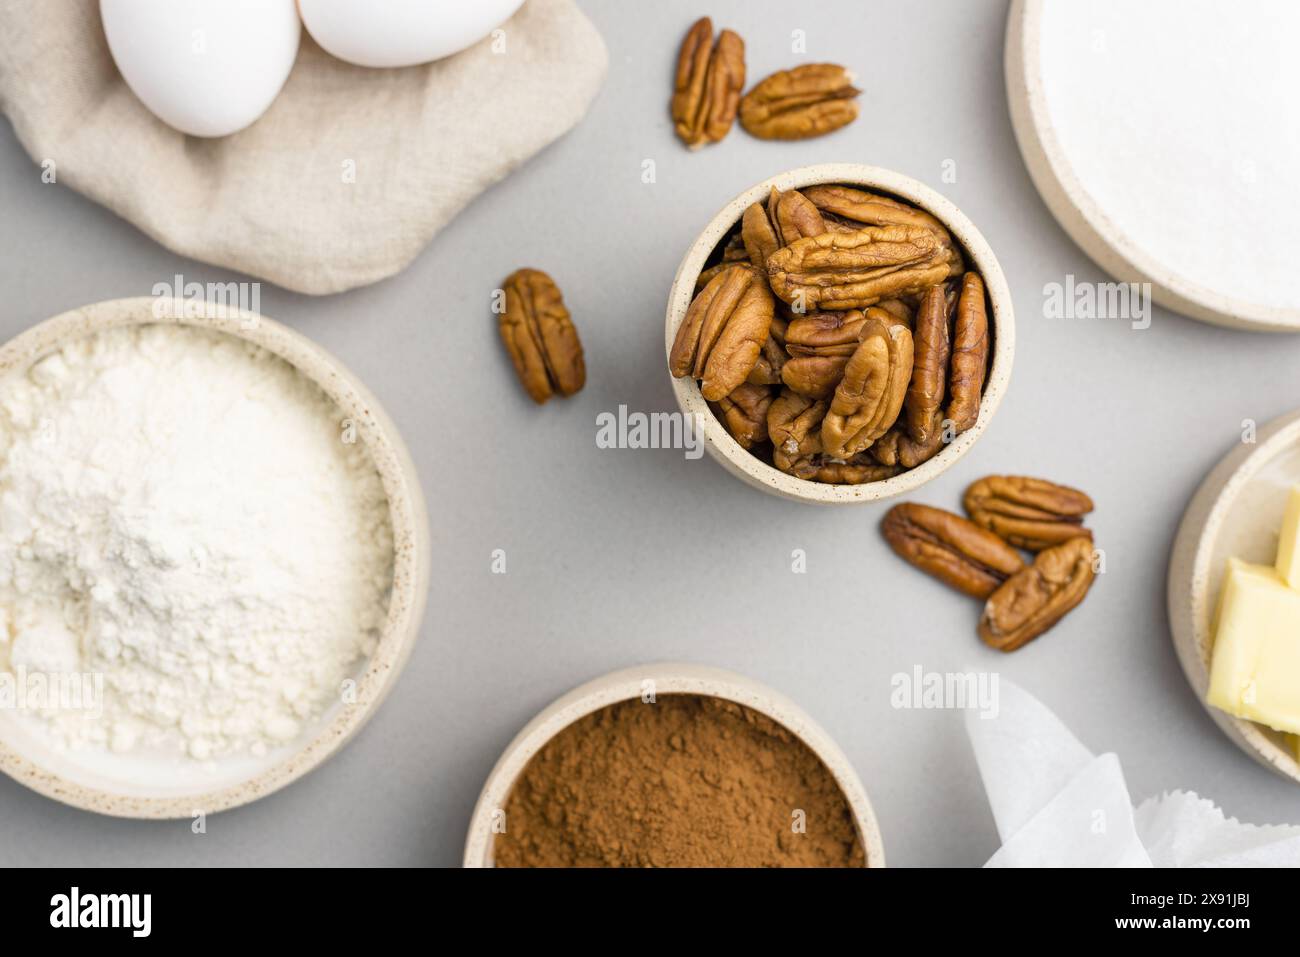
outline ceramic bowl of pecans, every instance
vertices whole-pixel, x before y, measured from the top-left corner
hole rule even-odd
[[[857,164],[825,164],[786,172],[745,190],[714,217],[688,251],[671,286],[666,319],[666,350],[673,389],[683,414],[701,423],[708,452],[737,477],[769,493],[807,503],[840,504],[874,501],[914,491],[961,459],[987,427],[1008,385],[1014,352],[1014,317],[1007,282],[989,245],[970,220],[951,202],[916,180],[890,170]]]

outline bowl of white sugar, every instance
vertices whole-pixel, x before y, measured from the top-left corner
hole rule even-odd
[[[394,425],[365,386],[325,351],[289,328],[248,311],[206,302],[145,298],[103,302],[48,319],[0,347],[0,770],[42,794],[95,812],[141,818],[191,817],[245,804],[285,786],[331,757],[368,720],[395,683],[417,637],[429,580],[428,517],[411,458]]]

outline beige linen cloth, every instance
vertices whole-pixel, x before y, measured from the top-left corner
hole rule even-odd
[[[213,141],[184,136],[155,118],[125,85],[108,51],[96,0],[0,0],[0,105],[30,156],[40,165],[52,160],[57,179],[127,219],[173,252],[257,276],[299,292],[323,295],[371,283],[399,272],[473,198],[574,126],[585,113],[604,79],[608,58],[602,38],[571,0],[529,0],[504,27],[505,51],[494,53],[492,38],[434,64],[391,70],[357,68],[326,55],[303,30],[297,62],[280,95],[260,120],[244,131]]]

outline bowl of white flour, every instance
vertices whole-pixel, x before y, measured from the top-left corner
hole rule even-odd
[[[146,298],[103,302],[47,320],[0,347],[0,770],[41,793],[86,809],[131,817],[187,817],[244,804],[288,784],[329,758],[366,722],[392,687],[417,637],[429,576],[429,535],[424,503],[410,457],[395,427],[367,389],[335,359],[296,332],[256,314],[212,304]]]

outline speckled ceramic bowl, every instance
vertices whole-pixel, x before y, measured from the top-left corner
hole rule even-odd
[[[939,219],[962,248],[969,265],[983,276],[990,304],[991,363],[976,425],[958,436],[930,460],[893,478],[873,483],[836,486],[795,478],[767,464],[741,447],[712,412],[693,378],[669,378],[682,413],[703,416],[705,445],[709,453],[735,476],[771,494],[808,503],[841,504],[870,502],[912,492],[952,466],[975,444],[990,422],[1009,384],[1015,345],[1014,317],[1010,292],[1000,266],[989,245],[971,221],[950,201],[916,180],[891,170],[856,164],[822,164],[782,173],[746,189],[716,214],[690,248],[679,267],[669,295],[665,331],[665,357],[670,353],[676,334],[693,298],[695,282],[715,248],[740,220],[745,209],[755,201],[765,200],[773,186],[785,190],[823,184],[844,184],[886,194],[919,207]]]
[[[880,831],[865,789],[845,754],[813,719],[790,699],[752,679],[721,669],[685,663],[660,663],[616,671],[590,681],[554,701],[525,726],[506,749],[489,776],[473,813],[464,856],[465,867],[489,867],[493,864],[495,822],[505,805],[516,780],[533,756],[558,733],[582,717],[618,702],[641,698],[649,688],[657,695],[679,694],[713,696],[734,702],[765,715],[795,734],[824,763],[840,787],[856,824],[869,867],[885,867],[885,856]]]
[[[37,792],[77,807],[109,815],[142,818],[184,818],[221,811],[264,797],[308,773],[337,752],[374,713],[394,684],[414,645],[425,604],[430,568],[430,540],[425,505],[411,458],[395,426],[367,388],[336,359],[294,330],[254,313],[202,303],[139,298],[103,302],[77,309],[42,322],[0,347],[0,382],[71,341],[115,327],[162,322],[190,325],[225,333],[253,342],[282,358],[318,385],[352,422],[376,465],[389,501],[395,548],[394,580],[387,621],[373,654],[356,668],[355,701],[336,705],[289,745],[265,756],[204,764],[187,760],[166,762],[127,756],[65,752],[31,730],[12,713],[0,711],[0,770]]]
[[[1289,488],[1300,482],[1300,410],[1261,426],[1252,444],[1242,443],[1228,453],[1207,476],[1187,507],[1173,546],[1169,568],[1167,595],[1172,637],[1180,663],[1196,696],[1226,736],[1255,760],[1284,777],[1300,782],[1300,764],[1282,733],[1218,710],[1207,702],[1214,637],[1212,623],[1229,556],[1272,567],[1274,563]]]

